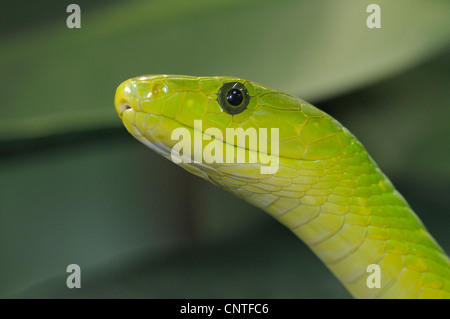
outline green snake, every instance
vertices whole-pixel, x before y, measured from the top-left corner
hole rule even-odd
[[[172,150],[180,143],[180,138],[174,139],[173,132],[180,128],[192,134],[184,136],[191,144],[176,154],[176,163],[192,173],[224,189],[269,213],[307,244],[355,298],[450,298],[450,259],[430,234],[405,200],[379,168],[360,142],[344,127],[329,115],[310,104],[293,96],[241,78],[224,76],[200,77],[173,75],[147,75],[126,80],[117,89],[115,97],[116,110],[127,130],[137,139],[161,155],[173,161]],[[369,285],[369,278],[372,274],[368,265],[377,265],[379,286]],[[261,144],[250,143],[249,128],[254,128],[258,139],[271,146],[263,150]],[[264,174],[262,169],[269,166],[268,157],[274,161],[277,157],[277,169]],[[244,135],[229,139],[226,135],[232,128]],[[231,161],[220,161],[218,155],[232,152]],[[271,128],[278,128],[277,144],[271,144],[275,135]],[[197,157],[199,150],[209,154],[210,159]],[[202,142],[200,147],[194,145],[199,135]],[[202,121],[201,127],[195,125],[194,120]]]

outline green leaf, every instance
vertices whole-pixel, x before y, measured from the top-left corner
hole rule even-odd
[[[307,1],[279,0],[175,1],[130,2],[91,10],[82,6],[82,30],[68,30],[65,25],[65,11],[57,21],[2,38],[0,42],[0,91],[2,98],[0,124],[0,142],[21,147],[17,140],[30,139],[34,152],[2,158],[0,165],[0,255],[2,259],[0,295],[24,297],[268,297],[349,297],[347,293],[305,245],[261,211],[189,174],[130,138],[122,127],[113,107],[114,90],[122,80],[145,73],[217,74],[238,75],[316,101],[368,87],[325,104],[327,111],[335,116],[358,136],[375,159],[393,180],[444,249],[449,250],[448,221],[448,124],[448,56],[389,80],[385,79],[434,56],[447,45],[449,36],[449,1],[377,0],[382,10],[382,29],[370,31],[365,25],[367,1]],[[80,264],[83,272],[82,289],[67,291],[65,267],[72,263]],[[53,149],[51,140],[57,135],[60,147]]]
[[[38,137],[110,127],[121,126],[113,108],[114,92],[119,83],[130,77],[152,73],[168,73],[202,75],[232,75],[239,76],[296,94],[308,100],[323,99],[376,81],[409,67],[445,46],[450,35],[449,2],[442,0],[429,1],[409,0],[380,0],[382,29],[368,29],[366,25],[366,8],[370,1],[339,1],[245,0],[226,0],[166,1],[158,0],[146,2],[140,1],[106,6],[102,9],[82,11],[82,29],[68,29],[62,19],[27,32],[4,37],[0,45],[0,91],[2,98],[2,115],[0,119],[0,141]]]

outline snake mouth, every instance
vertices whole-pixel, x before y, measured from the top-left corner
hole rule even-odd
[[[120,118],[122,118],[123,111],[124,112],[128,110],[129,110],[133,108],[128,104],[130,103],[122,103],[117,106],[117,112]]]
[[[139,107],[137,98],[136,94],[133,90],[130,80],[124,82],[117,88],[114,102],[116,111],[120,118],[122,119],[124,112],[131,110],[138,111]]]

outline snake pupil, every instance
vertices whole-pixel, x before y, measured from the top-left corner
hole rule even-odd
[[[232,89],[227,93],[227,97],[226,98],[228,102],[229,103],[234,106],[237,106],[241,104],[243,100],[243,95],[241,91],[237,89]]]
[[[229,82],[224,84],[219,90],[217,96],[217,101],[223,110],[228,113],[232,115],[240,113],[246,109],[248,104],[249,104],[250,98],[248,91],[245,86],[241,83],[237,82]]]

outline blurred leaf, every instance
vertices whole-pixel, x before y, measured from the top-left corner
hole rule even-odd
[[[120,188],[123,193],[120,200],[115,197],[98,197],[78,191],[86,200],[66,202],[64,211],[73,206],[72,212],[65,213],[66,218],[75,222],[81,216],[71,216],[87,201],[100,201],[96,204],[109,210],[116,205],[127,214],[121,214],[112,209],[113,219],[107,227],[79,228],[80,222],[66,228],[75,239],[65,239],[53,231],[64,225],[65,220],[53,221],[60,211],[50,214],[34,227],[28,226],[27,232],[38,235],[49,232],[53,238],[41,238],[32,246],[40,248],[40,253],[55,239],[63,243],[72,243],[69,250],[54,249],[58,257],[43,259],[30,258],[34,265],[32,269],[52,269],[53,275],[49,280],[28,268],[17,270],[18,257],[12,252],[19,250],[26,252],[31,238],[15,232],[17,228],[5,227],[0,233],[7,235],[13,233],[20,245],[8,248],[7,260],[16,265],[15,269],[8,268],[4,274],[9,276],[11,284],[18,281],[18,275],[29,272],[41,280],[14,294],[15,297],[156,298],[344,298],[350,296],[315,255],[296,237],[266,214],[198,178],[191,176],[193,183],[187,184],[182,170],[149,150],[139,170],[150,173],[140,177],[131,165],[120,185],[135,184],[129,189]],[[366,89],[323,103],[327,111],[335,115],[363,141],[372,155],[391,178],[434,236],[446,251],[450,251],[448,185],[447,141],[450,135],[439,134],[448,130],[445,116],[448,105],[448,55],[444,55],[415,69]],[[194,245],[185,245],[178,239],[172,247],[163,243],[179,233],[175,223],[168,227],[166,218],[177,218],[190,212],[194,213],[196,226],[200,232]],[[92,261],[83,265],[83,290],[69,290],[64,287],[64,265],[72,260]],[[126,227],[114,237],[117,243],[133,242],[128,247],[134,251],[112,247],[109,241],[116,222]],[[16,189],[9,186],[12,180],[21,180],[17,171],[2,187],[9,196],[11,209],[17,199]],[[89,251],[83,251],[90,243],[79,239],[73,232],[96,243],[92,253],[98,255],[101,247],[111,254],[103,253],[104,260],[94,259]],[[115,172],[106,169],[89,174],[93,182]],[[98,221],[111,218],[103,215],[104,211],[91,210],[90,215]],[[147,195],[148,203],[132,192],[147,188],[151,189]],[[147,221],[143,227],[136,227],[131,221],[141,214]],[[101,148],[97,156],[105,156],[116,162],[114,155]],[[120,156],[116,163],[136,162],[136,158]],[[127,147],[116,145],[128,153],[133,147],[145,149],[136,142]],[[63,178],[56,181],[66,189],[73,180]],[[180,197],[187,192],[191,199],[190,206]],[[23,192],[37,192],[33,183]],[[18,218],[12,209],[9,224]],[[140,238],[143,247],[137,244],[136,238]],[[78,166],[86,167],[78,158]],[[45,227],[50,219],[52,228]],[[108,181],[103,191],[110,189]],[[69,166],[65,168],[74,170],[77,166]],[[22,173],[30,177],[28,170]],[[144,236],[148,226],[148,237]],[[23,164],[16,168],[23,170]],[[434,143],[423,143],[430,140]],[[111,253],[115,250],[118,256]]]
[[[0,45],[0,91],[2,98],[2,116],[0,120],[0,141],[58,134],[121,125],[112,107],[115,88],[120,82],[130,77],[151,73],[166,73],[208,75],[232,75],[241,76],[313,100],[322,99],[380,79],[406,68],[446,45],[450,34],[449,1],[381,0],[377,2],[382,7],[382,29],[371,30],[366,27],[366,8],[370,1],[336,1],[248,0],[244,1],[230,0],[163,1],[158,0],[129,2],[91,11],[82,11],[82,29],[69,30],[62,19],[31,32],[3,38]]]
[[[26,153],[0,154],[0,254],[2,261],[0,276],[0,295],[27,297],[292,297],[349,297],[343,288],[306,246],[267,215],[225,192],[191,175],[150,151],[129,136],[121,127],[112,105],[115,87],[126,78],[146,73],[173,73],[207,75],[225,74],[242,76],[312,100],[323,99],[352,90],[354,92],[324,104],[326,110],[346,125],[367,147],[373,157],[395,182],[445,249],[450,249],[448,230],[448,124],[448,56],[370,87],[374,82],[403,71],[446,47],[449,35],[449,1],[378,1],[382,9],[382,30],[368,30],[365,25],[367,1],[295,1],[291,0],[171,1],[129,2],[92,10],[82,5],[82,30],[67,30],[64,11],[59,19],[28,32],[11,34],[0,41],[0,91],[2,95],[0,126],[0,143],[22,147],[16,140],[32,138]],[[67,265],[75,262],[82,266],[84,290],[70,292],[64,285]],[[51,147],[54,139],[58,135],[58,150]]]
[[[74,2],[71,0],[58,0],[57,2],[53,0],[41,0],[37,1],[29,0],[19,0],[15,1],[4,1],[2,4],[2,10],[0,10],[0,37],[8,34],[12,34],[20,32],[27,32],[44,24],[55,23],[65,23],[67,17],[66,12],[67,6]],[[93,9],[101,7],[108,3],[117,2],[121,0],[98,0],[94,1],[86,0],[77,0],[76,2],[83,10],[87,12]]]
[[[267,217],[255,208],[199,179],[162,157],[144,147],[124,130],[120,132],[114,131],[108,135],[74,144],[69,138],[67,147],[49,148],[22,156],[17,155],[0,160],[0,255],[2,259],[0,270],[0,297],[17,292],[58,274],[65,274],[66,265],[77,263],[85,270],[104,266],[111,262],[111,267],[121,266],[119,259],[123,258],[123,264],[129,265],[128,256],[135,250],[151,259],[159,257],[162,252],[207,239],[213,242],[242,231],[259,218]],[[115,256],[125,256],[112,261]]]
[[[448,185],[450,181],[450,168],[448,161],[450,154],[450,150],[447,146],[450,142],[450,128],[448,121],[450,114],[450,95],[448,91],[450,84],[450,50],[429,62],[405,73],[361,91],[335,99],[321,106],[337,118],[360,139],[386,174],[433,184],[437,182]]]
[[[13,292],[61,272],[71,263],[79,263],[82,267],[98,263],[112,256],[142,247],[155,250],[185,242],[189,242],[191,235],[185,225],[189,217],[184,212],[184,196],[180,194],[176,202],[166,195],[171,191],[181,193],[183,185],[176,179],[177,172],[169,162],[162,162],[171,168],[165,171],[164,179],[159,178],[157,183],[147,182],[165,170],[162,166],[146,165],[148,160],[159,156],[126,139],[120,140],[116,138],[92,142],[63,151],[48,150],[30,157],[14,158],[2,161],[0,167],[0,252],[2,260],[0,276],[0,295]]]
[[[258,223],[246,231],[221,242],[201,245],[180,250],[172,250],[162,254],[152,254],[144,249],[109,260],[100,266],[83,268],[83,281],[81,289],[68,289],[64,286],[66,275],[62,274],[24,290],[11,297],[28,298],[242,298],[347,298],[351,296],[311,251],[291,233],[278,223],[274,223],[269,216],[265,216],[264,223]]]

